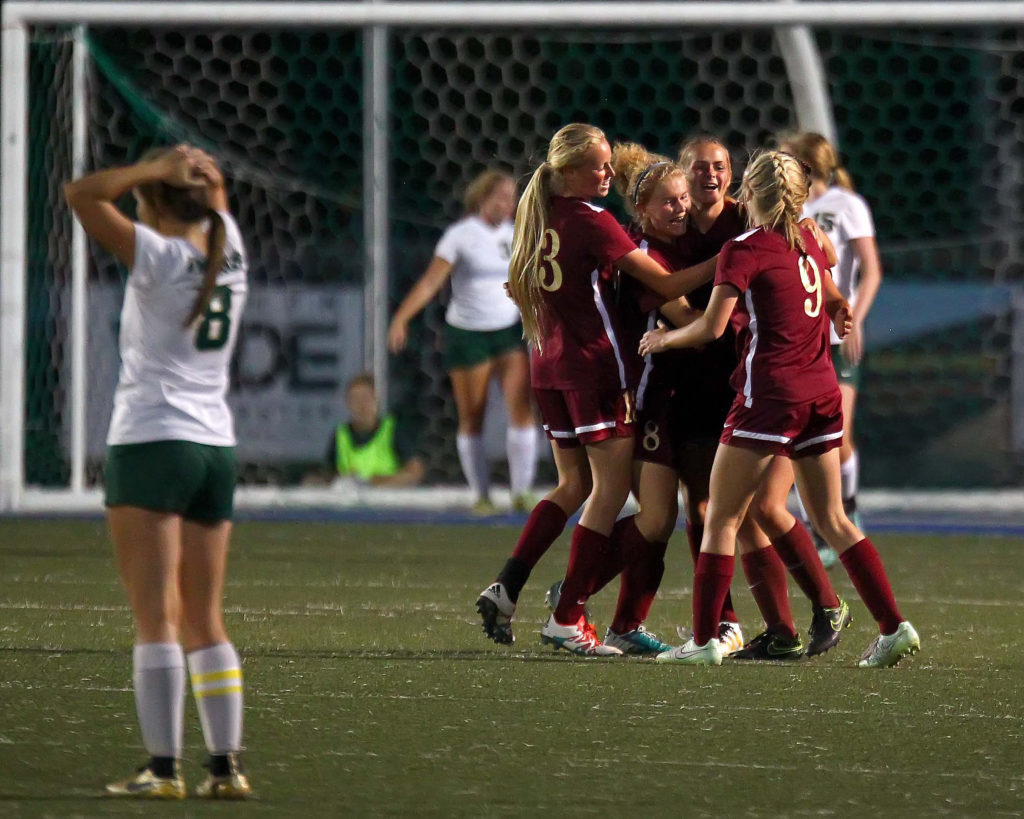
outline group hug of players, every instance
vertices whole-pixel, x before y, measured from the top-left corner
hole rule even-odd
[[[844,437],[844,404],[833,360],[833,345],[848,335],[860,342],[860,325],[829,271],[843,273],[835,245],[804,211],[810,194],[850,199],[871,225],[864,201],[848,190],[830,145],[817,134],[794,135],[778,149],[752,156],[733,199],[730,155],[723,143],[706,134],[684,144],[676,161],[630,143],[611,146],[600,128],[573,123],[558,131],[518,202],[507,290],[519,308],[531,354],[532,387],[558,471],[558,484],[533,510],[508,561],[476,601],[485,634],[499,644],[512,644],[515,606],[533,568],[581,506],[564,577],[547,592],[551,614],[541,631],[542,641],[579,655],[652,655],[658,662],[719,665],[723,659],[783,661],[822,653],[835,646],[851,621],[849,605],[835,593],[808,529],[787,510],[786,500],[795,481],[814,530],[833,548],[880,631],[859,660],[860,667],[890,667],[919,649],[919,635],[899,611],[878,552],[844,509],[840,450]],[[695,563],[692,638],[679,648],[668,645],[643,626],[665,571],[666,542],[676,525],[678,487],[686,500],[687,535]],[[730,595],[737,546],[749,587],[766,625],[764,631],[745,644]],[[620,585],[617,609],[602,641],[590,620],[586,601],[618,576]],[[806,645],[794,624],[787,593],[787,571],[811,602],[812,620]],[[628,230],[598,204],[614,183],[634,221]],[[637,499],[638,513],[618,519],[631,490]]]

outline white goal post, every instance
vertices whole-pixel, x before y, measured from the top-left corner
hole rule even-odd
[[[0,511],[79,508],[96,506],[99,493],[86,487],[83,421],[88,365],[85,355],[86,254],[84,239],[76,227],[71,254],[71,366],[70,477],[67,490],[41,490],[26,486],[24,466],[25,402],[25,349],[28,181],[28,47],[30,26],[85,26],[126,24],[158,28],[195,25],[245,27],[354,27],[363,29],[364,135],[363,175],[365,266],[370,272],[365,289],[365,363],[386,390],[387,265],[388,159],[387,108],[388,56],[382,40],[389,27],[518,29],[547,28],[713,29],[719,27],[775,27],[789,76],[798,126],[835,137],[835,127],[822,63],[807,25],[845,27],[1020,25],[1024,20],[1024,2],[683,2],[405,2],[373,0],[366,2],[94,2],[90,0],[6,0],[3,5],[0,131],[0,174],[4,183],[0,213]],[[75,168],[82,169],[85,139],[80,111],[75,120]],[[74,64],[81,97],[84,49],[76,49]]]

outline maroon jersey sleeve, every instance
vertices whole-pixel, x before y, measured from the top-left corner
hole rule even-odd
[[[586,237],[586,244],[594,255],[598,265],[616,262],[624,256],[637,249],[637,245],[629,236],[613,215],[606,210],[601,210],[595,214],[595,218],[586,222],[588,233]]]
[[[751,280],[758,270],[758,261],[753,248],[739,240],[733,240],[727,242],[722,249],[717,266],[714,285],[727,284],[732,286],[741,294],[748,290]]]

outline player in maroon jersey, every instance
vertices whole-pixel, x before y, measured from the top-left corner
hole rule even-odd
[[[532,348],[532,384],[558,470],[558,486],[534,508],[513,554],[494,583],[482,592],[477,602],[485,633],[498,643],[512,643],[511,622],[518,596],[533,567],[564,527],[568,518],[590,497],[573,535],[569,562],[558,606],[542,630],[542,640],[579,654],[621,654],[600,642],[584,614],[585,604],[610,547],[609,534],[629,491],[634,427],[633,387],[639,362],[634,350],[622,347],[622,321],[612,297],[615,269],[634,277],[669,301],[713,275],[713,263],[671,273],[638,248],[611,214],[589,201],[607,196],[614,174],[609,143],[599,128],[574,123],[559,130],[550,141],[547,160],[534,172],[517,209],[509,289],[522,314],[525,335]]]
[[[918,650],[921,642],[913,626],[901,616],[874,544],[847,518],[842,505],[838,452],[842,439],[841,399],[829,349],[829,318],[842,338],[850,326],[849,306],[828,275],[829,260],[798,221],[809,187],[809,177],[795,157],[776,151],[757,155],[746,169],[739,197],[748,210],[753,229],[726,244],[721,254],[712,295],[704,314],[682,329],[649,331],[640,343],[640,354],[703,344],[722,335],[730,320],[742,343],[742,356],[731,380],[737,394],[723,431],[712,472],[707,524],[694,584],[694,636],[685,645],[659,655],[658,661],[695,664],[721,664],[722,655],[716,633],[721,601],[732,580],[736,531],[765,473],[778,455],[791,460],[814,523],[837,552],[858,592],[881,630],[860,659],[860,667],[888,667]]]
[[[792,519],[786,528],[765,530],[764,520],[779,521],[790,515],[785,507],[786,494],[763,494],[793,473],[785,460],[777,458],[751,506],[751,511],[764,512],[764,517],[752,514],[745,518],[740,530],[741,559],[748,584],[773,638],[769,646],[760,634],[741,650],[742,640],[729,593],[724,600],[718,635],[724,654],[742,659],[798,659],[805,651],[793,624],[786,591],[785,570],[791,574],[812,603],[812,620],[806,652],[810,656],[825,652],[839,642],[842,626],[849,624],[849,607],[836,595],[805,526]],[[670,414],[675,437],[679,439],[682,484],[687,502],[687,535],[695,564],[698,559],[709,492],[711,470],[720,434],[735,394],[729,382],[738,361],[735,336],[728,326],[721,338],[700,349],[681,351],[690,357],[677,360],[678,381]],[[690,227],[683,239],[691,261],[699,261],[718,253],[725,242],[747,231],[747,211],[727,193],[732,181],[731,158],[725,145],[713,135],[703,134],[688,140],[681,148],[679,161],[687,171],[692,200]],[[713,288],[710,283],[689,294],[689,300],[698,310],[706,307]],[[829,244],[815,231],[820,243]]]

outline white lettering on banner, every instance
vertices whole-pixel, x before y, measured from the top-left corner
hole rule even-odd
[[[323,461],[331,432],[339,419],[345,417],[344,388],[347,381],[363,368],[363,288],[350,286],[309,286],[269,287],[251,283],[233,362],[228,400],[234,413],[239,461],[258,462]],[[119,366],[117,330],[123,290],[119,285],[90,285],[88,296],[90,319],[87,355],[89,375],[86,415],[88,457],[97,459],[103,456]]]

